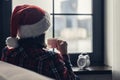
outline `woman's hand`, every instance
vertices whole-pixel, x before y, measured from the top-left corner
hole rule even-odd
[[[67,54],[67,42],[62,40],[57,40],[57,49],[60,53],[62,55]]]

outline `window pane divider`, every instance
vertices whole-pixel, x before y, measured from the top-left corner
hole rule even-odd
[[[50,13],[50,15],[94,15],[92,14],[82,14],[70,13]]]

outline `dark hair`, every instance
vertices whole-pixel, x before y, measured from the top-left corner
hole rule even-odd
[[[34,37],[30,38],[26,38],[20,39],[18,41],[20,46],[25,47],[29,47],[42,48],[46,48],[45,39],[45,33],[41,35],[33,38]]]

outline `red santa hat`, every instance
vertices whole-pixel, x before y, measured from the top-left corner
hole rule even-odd
[[[6,39],[6,44],[8,47],[15,48],[19,46],[17,42],[18,38],[21,39],[21,38],[25,38],[36,37],[44,33],[45,33],[45,31],[49,28],[50,24],[50,18],[47,12],[40,8],[36,6],[32,5],[19,5],[21,6],[17,6],[14,10],[11,17],[11,23],[10,30],[11,28],[10,35],[11,36]]]

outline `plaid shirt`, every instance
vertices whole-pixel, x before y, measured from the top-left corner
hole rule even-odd
[[[7,47],[3,49],[3,51],[1,60],[15,65],[20,66],[27,69],[34,71],[40,74],[42,74],[49,77],[53,78],[57,80],[76,80],[76,78],[71,68],[69,59],[68,55],[63,55],[61,56],[60,54],[50,51],[45,50],[40,48],[29,48],[25,49],[21,47],[19,47],[15,49],[8,49]]]

